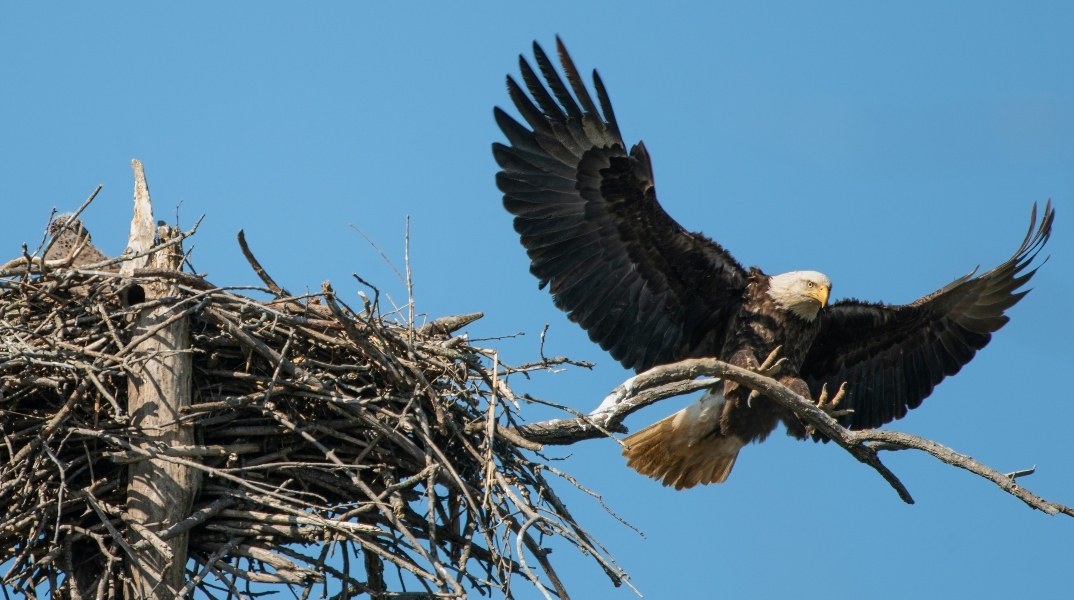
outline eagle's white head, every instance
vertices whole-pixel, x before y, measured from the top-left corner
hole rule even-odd
[[[828,277],[816,271],[794,271],[770,277],[768,295],[772,298],[781,306],[804,320],[813,321],[821,308],[827,305],[832,284]]]

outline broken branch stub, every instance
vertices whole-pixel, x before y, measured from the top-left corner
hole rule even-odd
[[[147,303],[150,307],[137,312],[133,334],[135,340],[152,332],[132,350],[128,380],[128,410],[132,427],[142,432],[140,446],[144,448],[165,448],[194,445],[193,427],[179,422],[180,410],[190,405],[192,368],[188,316],[172,320],[173,312],[185,310],[185,305]],[[199,471],[179,463],[157,459],[130,463],[125,519],[142,527],[132,529],[135,535],[152,543],[140,545],[145,549],[136,557],[129,557],[128,571],[130,578],[125,590],[127,598],[171,599],[184,587],[188,537],[184,532],[165,542],[153,539],[154,532],[165,530],[190,516],[200,477]],[[127,252],[139,252],[152,248],[156,239],[166,242],[182,233],[164,225],[156,227],[142,165],[134,160],[135,182],[134,213]],[[182,244],[176,244],[156,252],[124,263],[121,270],[133,274],[135,269],[149,268],[165,271],[180,271],[183,260]],[[178,291],[175,280],[157,279],[142,286],[146,301],[176,296]],[[161,551],[158,546],[166,543],[170,552]]]

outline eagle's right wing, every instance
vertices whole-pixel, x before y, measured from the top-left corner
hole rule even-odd
[[[514,104],[532,131],[497,108],[494,117],[511,145],[493,144],[493,154],[502,169],[495,178],[531,261],[530,271],[545,285],[550,284],[554,302],[589,333],[589,337],[628,368],[642,370],[689,356],[698,348],[722,342],[726,325],[738,306],[748,275],[720,245],[700,234],[688,233],[663,210],[656,198],[650,159],[641,142],[627,152],[600,76],[593,75],[600,107],[599,112],[561,41],[556,40],[560,57],[573,97],[539,45],[534,44],[535,57],[551,94],[524,58],[520,57],[521,74],[533,101],[509,75],[506,85]]]
[[[1010,319],[1003,313],[1029,292],[1021,289],[1037,270],[1026,270],[1050,236],[1055,213],[1049,202],[1037,228],[1035,204],[1029,232],[1018,251],[1005,263],[975,278],[972,273],[908,305],[892,305],[846,300],[834,304],[822,314],[821,328],[800,370],[815,397],[825,384],[832,392],[845,381],[847,394],[840,408],[854,409],[853,413],[839,418],[842,424],[852,429],[875,428],[901,417],[921,403],[945,377],[954,375],[990,341],[992,335]]]

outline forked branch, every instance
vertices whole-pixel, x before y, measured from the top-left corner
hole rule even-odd
[[[627,416],[644,407],[667,398],[692,392],[721,383],[719,379],[697,379],[701,377],[725,378],[760,392],[785,408],[792,411],[805,423],[878,472],[896,491],[905,502],[912,504],[913,499],[904,485],[880,460],[878,452],[882,450],[914,449],[926,452],[944,463],[964,469],[994,483],[1004,491],[1018,498],[1031,507],[1051,515],[1062,514],[1074,517],[1074,509],[1039,497],[1016,483],[1016,478],[1026,474],[1022,472],[1005,474],[936,442],[906,433],[884,430],[851,431],[841,425],[820,407],[769,377],[713,359],[692,359],[657,367],[631,378],[619,386],[591,413],[571,419],[555,419],[522,426],[517,429],[518,436],[540,444],[568,445],[582,440],[600,437],[623,431],[622,422]]]

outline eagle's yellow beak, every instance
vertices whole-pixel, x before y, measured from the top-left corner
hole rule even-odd
[[[810,295],[820,302],[821,306],[823,307],[827,306],[830,290],[830,288],[822,285],[819,285],[809,290]]]

